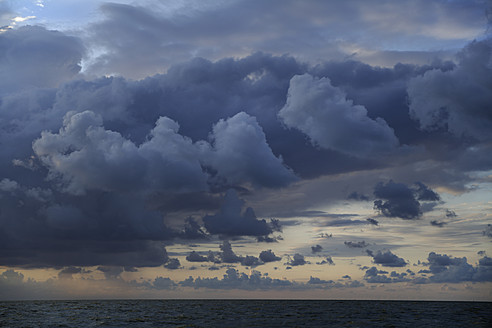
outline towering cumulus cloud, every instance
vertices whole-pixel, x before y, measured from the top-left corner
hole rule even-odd
[[[360,105],[354,105],[353,101],[349,100],[344,92],[338,88],[332,86],[329,79],[325,78],[318,79],[308,74],[297,76],[291,78],[286,104],[280,111],[278,115],[288,127],[299,129],[311,138],[312,142],[324,148],[331,149],[356,156],[368,156],[388,152],[394,149],[399,143],[393,131],[382,118],[372,119],[368,117],[366,108]]]
[[[211,136],[213,148],[210,152],[206,161],[218,170],[218,174],[226,178],[228,182],[235,184],[247,182],[251,182],[258,186],[277,187],[284,186],[296,180],[295,174],[284,166],[281,158],[276,158],[271,149],[267,144],[265,134],[255,118],[243,112],[240,112],[234,116],[225,120],[221,120],[214,126]]]
[[[68,113],[64,120],[64,126],[57,135],[49,132],[43,132],[41,138],[33,143],[34,152],[50,170],[50,178],[60,180],[64,190],[73,194],[83,194],[88,189],[108,191],[135,191],[140,189],[185,191],[206,189],[206,177],[202,171],[195,147],[190,140],[185,138],[177,133],[179,127],[177,123],[167,118],[161,117],[149,136],[149,140],[138,146],[123,137],[117,132],[105,130],[100,116],[90,111],[79,113]]]

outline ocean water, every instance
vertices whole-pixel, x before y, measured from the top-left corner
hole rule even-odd
[[[0,302],[0,327],[365,327],[492,327],[492,303],[480,302],[423,302],[401,301],[346,301],[252,300],[99,300],[95,301],[22,301]]]

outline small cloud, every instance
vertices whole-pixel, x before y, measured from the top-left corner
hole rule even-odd
[[[451,210],[447,209],[446,210],[446,217],[451,218],[453,218],[457,216],[455,212]]]
[[[323,248],[321,247],[323,246],[316,244],[318,245],[312,246],[311,247],[312,253],[316,253],[321,252]]]
[[[402,258],[401,258],[394,254],[390,251],[389,250],[384,252],[378,251],[375,255],[372,250],[367,250],[366,253],[373,258],[374,263],[389,267],[403,267],[407,265],[406,261]]]
[[[286,265],[293,266],[302,266],[309,263],[305,260],[304,256],[298,253],[296,253],[290,261],[286,263]]]
[[[260,260],[266,263],[271,262],[273,262],[281,260],[281,257],[276,256],[272,250],[268,250],[266,251],[262,251],[259,256]]]
[[[448,223],[445,222],[440,221],[442,222],[440,222],[436,220],[434,220],[429,223],[433,226],[434,226],[442,228],[442,227]]]
[[[363,241],[355,242],[349,241],[345,241],[344,243],[347,247],[352,248],[364,248],[370,245]]]
[[[482,231],[482,234],[487,237],[492,238],[492,225],[490,224],[489,223],[484,231]]]
[[[369,224],[373,225],[378,226],[378,223],[380,223],[376,220],[372,218],[368,218],[366,219],[369,223]]]
[[[164,264],[164,267],[170,270],[175,270],[180,268],[181,266],[179,259],[175,258],[170,258],[167,263]]]
[[[335,264],[331,256],[327,256],[329,257],[326,257],[326,259],[320,262],[316,262],[316,264],[321,265],[326,264],[331,265],[335,265]]]

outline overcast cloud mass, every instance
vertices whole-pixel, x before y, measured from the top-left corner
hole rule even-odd
[[[492,300],[491,220],[492,204],[492,70],[491,5],[487,0],[378,1],[164,1],[72,1],[6,1],[0,1],[0,299],[94,297],[199,297],[213,291],[215,297],[269,297],[358,298],[386,298]],[[99,286],[110,286],[116,294],[105,294]]]

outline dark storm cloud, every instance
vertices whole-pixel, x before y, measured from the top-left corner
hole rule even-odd
[[[374,208],[378,210],[383,215],[389,217],[397,217],[408,220],[417,219],[422,215],[423,211],[420,201],[430,201],[434,202],[440,200],[439,195],[422,183],[418,182],[415,183],[416,188],[413,188],[401,183],[396,183],[390,180],[389,182],[385,184],[381,182],[376,185],[374,189],[374,196],[381,199],[374,201]]]
[[[0,106],[0,264],[25,267],[61,267],[78,266],[124,267],[161,266],[169,260],[162,242],[180,238],[185,240],[207,238],[199,220],[187,219],[191,216],[203,218],[208,233],[232,236],[254,236],[263,241],[276,241],[281,237],[268,235],[278,230],[277,224],[260,219],[238,197],[226,196],[220,209],[221,192],[231,188],[252,194],[261,189],[286,187],[300,179],[393,165],[390,156],[397,138],[417,145],[430,133],[406,128],[409,118],[405,90],[406,81],[435,68],[443,73],[453,70],[442,63],[425,67],[401,65],[381,70],[356,61],[323,63],[315,69],[291,57],[258,53],[238,59],[226,58],[213,62],[198,58],[169,67],[168,73],[134,81],[120,77],[96,78],[92,80],[70,80],[78,76],[80,61],[85,51],[80,39],[39,27],[24,27],[0,34],[1,54],[0,74],[2,89]],[[306,140],[304,133],[296,129],[287,129],[278,118],[278,113],[286,105],[289,85],[298,99],[309,96],[316,107],[313,117],[322,116],[317,123],[333,118],[337,128],[342,124],[369,129],[369,135],[351,133],[348,139],[356,148],[322,134],[318,137],[335,149],[323,149]],[[128,28],[153,25],[160,31],[161,21],[142,8],[108,5],[104,7],[110,18],[100,26],[113,26],[114,39],[107,39],[109,49],[116,49],[112,43],[124,35],[130,41],[132,34],[120,34],[113,18],[127,17]],[[107,54],[108,67],[119,67],[113,60],[120,55],[127,56],[118,64],[132,70],[146,64],[144,59],[128,65],[130,50],[144,51],[136,48]],[[367,154],[360,136],[365,136],[374,151],[389,151],[388,158],[363,158]],[[321,89],[318,94],[301,94],[298,89],[304,84]],[[372,223],[364,220],[330,221],[335,226]],[[484,145],[470,150],[476,159],[488,151]],[[391,105],[381,106],[381,99],[391,99]],[[339,72],[352,67],[346,79]],[[103,61],[96,60],[97,65],[88,68],[94,72]],[[162,56],[162,52],[147,52],[148,56]],[[300,213],[307,208],[300,205],[296,210]],[[458,149],[452,156],[462,156]],[[485,155],[480,162],[487,163]]]
[[[380,265],[390,267],[403,267],[407,265],[407,263],[404,259],[399,257],[388,250],[384,252],[378,251],[375,253],[370,250],[366,250],[367,254],[373,258],[373,262]]]
[[[484,2],[456,1],[450,3],[439,0],[425,1],[401,1],[397,4],[391,1],[369,2],[365,1],[333,2],[310,1],[302,5],[295,1],[271,1],[247,0],[204,5],[200,3],[197,8],[186,6],[170,17],[166,5],[154,2],[152,6],[105,3],[99,8],[105,18],[91,26],[88,41],[103,52],[92,60],[90,71],[99,74],[119,74],[139,78],[163,70],[173,62],[187,60],[195,56],[217,59],[227,56],[241,56],[253,49],[278,54],[293,53],[301,58],[316,61],[322,58],[342,58],[352,55],[358,58],[380,59],[387,58],[393,62],[404,61],[428,62],[443,52],[401,51],[373,52],[374,47],[393,44],[423,44],[430,48],[448,49],[455,47],[457,42],[476,37],[486,26]],[[371,55],[364,55],[364,49],[370,49]],[[454,27],[451,31],[439,26]]]
[[[490,104],[492,100],[492,70],[490,63],[492,52],[492,41],[490,38],[480,41],[474,41],[461,51],[459,55],[459,63],[455,69],[445,72],[438,70],[427,71],[423,76],[417,77],[410,81],[408,89],[410,104],[410,114],[419,122],[421,129],[432,130],[444,130],[459,137],[471,137],[483,141],[492,139],[492,115],[490,111]]]

